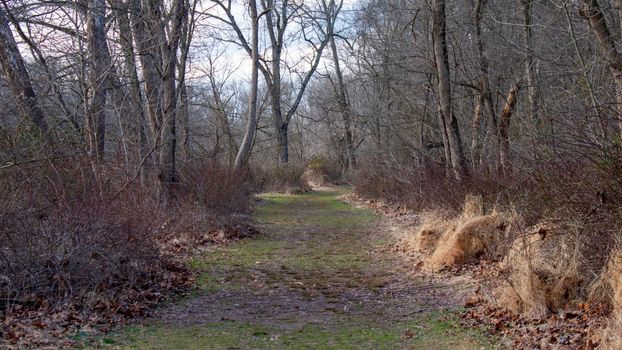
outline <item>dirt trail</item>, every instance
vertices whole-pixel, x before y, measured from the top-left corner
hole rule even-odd
[[[124,349],[478,349],[495,348],[490,342],[474,332],[460,328],[449,311],[457,304],[456,296],[460,294],[460,286],[426,282],[409,276],[403,262],[381,251],[392,239],[382,220],[370,211],[355,208],[338,200],[339,190],[322,190],[300,195],[263,195],[256,209],[256,217],[265,234],[256,238],[216,248],[190,263],[198,274],[198,293],[186,301],[162,309],[145,325],[129,327],[118,334],[101,340],[108,347]]]

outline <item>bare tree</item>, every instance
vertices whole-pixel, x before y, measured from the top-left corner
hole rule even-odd
[[[528,112],[529,116],[534,122],[539,123],[538,109],[536,73],[534,54],[533,50],[532,17],[532,0],[520,0],[520,4],[522,8],[524,30],[523,28],[523,44],[526,52],[525,55],[525,77],[527,88],[527,92]]]
[[[281,0],[279,4],[273,0],[262,0],[262,5],[266,14],[267,30],[269,38],[271,52],[270,63],[262,72],[266,81],[271,98],[271,111],[277,137],[280,163],[287,163],[289,159],[288,128],[289,124],[299,105],[309,82],[317,69],[324,49],[328,43],[330,37],[319,23],[326,19],[320,18],[315,18],[300,4],[286,0]],[[293,101],[287,109],[283,107],[283,83],[282,66],[284,62],[282,56],[286,47],[286,34],[290,25],[297,16],[302,20],[311,21],[310,29],[318,34],[319,43],[314,43],[308,33],[306,25],[300,26],[304,41],[309,42],[313,50],[313,55],[309,60],[309,66],[299,82]]]
[[[348,99],[347,90],[344,80],[340,62],[340,59],[336,43],[335,23],[337,22],[337,17],[343,5],[343,0],[337,4],[334,0],[330,0],[327,4],[324,0],[322,4],[328,20],[327,33],[329,37],[330,44],[334,67],[335,80],[334,85],[338,101],[340,112],[344,125],[344,138],[347,155],[347,162],[345,168],[351,167],[356,169],[356,159],[352,128],[352,113]]]
[[[123,54],[124,68],[125,75],[128,82],[128,89],[131,121],[134,126],[135,135],[138,140],[138,144],[135,150],[138,160],[145,159],[155,163],[150,155],[149,148],[149,141],[147,133],[147,128],[144,110],[144,103],[142,95],[141,85],[139,80],[134,43],[134,35],[132,31],[130,20],[130,2],[121,0],[110,0],[111,6],[116,20],[118,24],[119,36],[119,43]],[[143,184],[147,181],[148,175],[147,167],[140,163],[138,172],[141,174],[141,180]]]
[[[622,135],[622,57],[618,49],[607,23],[604,15],[597,0],[583,0],[583,7],[582,12],[589,22],[590,26],[595,33],[605,58],[613,74],[616,87],[616,97],[619,134]]]
[[[110,63],[106,61],[109,56],[106,42],[105,23],[105,0],[89,0],[87,9],[88,15],[88,49],[90,73],[89,76],[89,84],[91,92],[91,100],[88,108],[87,123],[86,131],[90,155],[97,161],[101,161],[104,157],[106,128],[106,104],[108,75],[107,70]]]
[[[492,154],[499,154],[497,149],[498,143],[497,136],[498,134],[496,116],[490,88],[489,61],[484,46],[482,35],[482,16],[487,0],[476,0],[472,12],[475,32],[473,36],[474,44],[479,65],[479,77],[477,85],[479,90],[471,126],[472,131],[471,156],[472,166],[475,168],[481,164],[483,147],[480,138],[480,132],[481,124],[487,125],[485,140],[489,141],[488,144],[492,145]],[[483,115],[489,118],[482,118]],[[493,168],[496,167],[493,163]]]
[[[434,54],[438,78],[438,87],[441,125],[443,125],[446,142],[444,146],[447,154],[450,158],[445,160],[450,164],[454,175],[456,179],[460,180],[467,176],[467,171],[466,160],[464,156],[462,141],[460,135],[458,123],[452,109],[451,84],[449,66],[449,58],[447,49],[446,28],[446,11],[445,0],[433,0],[433,28]]]
[[[171,3],[170,13],[165,13],[166,9],[162,0],[156,1],[145,1],[141,4],[140,0],[133,0],[133,5],[131,11],[134,36],[139,53],[144,78],[151,132],[155,140],[154,146],[158,151],[158,180],[161,188],[160,193],[161,198],[166,201],[172,197],[173,184],[177,181],[176,168],[176,118],[178,97],[176,82],[176,76],[178,60],[178,51],[181,39],[182,29],[188,13],[188,9],[185,0],[176,0]]]
[[[241,145],[235,160],[235,169],[239,170],[246,165],[251,152],[251,148],[254,141],[257,127],[257,111],[258,89],[259,59],[259,17],[255,0],[249,0],[249,10],[251,22],[251,39],[250,43],[251,55],[251,77],[249,98],[248,105],[248,118],[244,138]]]
[[[31,79],[12,32],[6,14],[2,8],[0,8],[0,63],[10,89],[15,101],[18,113],[23,120],[30,120],[42,133],[47,133],[49,128],[39,104],[36,94],[32,86]]]
[[[509,135],[509,131],[512,115],[517,102],[517,96],[520,89],[520,84],[514,84],[509,91],[499,122],[499,138],[500,142],[499,149],[499,154],[501,173],[505,176],[510,176],[512,172],[512,163],[510,157]]]

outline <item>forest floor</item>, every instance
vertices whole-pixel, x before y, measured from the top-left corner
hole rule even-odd
[[[357,208],[338,199],[345,189],[321,189],[313,192],[296,195],[264,194],[256,205],[255,218],[264,233],[254,238],[216,247],[189,262],[197,275],[197,289],[193,296],[158,310],[152,318],[96,340],[89,347],[124,349],[494,349],[494,343],[480,332],[459,326],[455,312],[462,303],[462,298],[472,286],[460,283],[423,280],[407,272],[413,267],[385,249],[395,239],[389,229],[389,223],[369,210]]]

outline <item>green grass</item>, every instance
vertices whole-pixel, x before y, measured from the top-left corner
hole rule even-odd
[[[296,320],[292,320],[293,327],[282,328],[260,324],[239,323],[230,321],[180,328],[165,326],[135,326],[125,329],[122,338],[103,338],[99,345],[122,349],[245,349],[462,349],[495,349],[491,341],[474,331],[466,331],[456,326],[453,319],[434,314],[429,319],[413,320],[389,326],[367,325],[359,319],[345,317],[339,320],[338,326],[312,324],[298,325]]]
[[[266,233],[258,237],[214,248],[203,256],[191,260],[188,265],[197,273],[196,286],[198,295],[235,291],[250,298],[257,293],[267,293],[272,288],[285,288],[309,301],[325,298],[326,310],[309,316],[320,316],[321,322],[311,323],[294,312],[280,314],[279,319],[268,319],[258,316],[250,321],[225,321],[187,326],[178,326],[151,321],[146,325],[127,327],[114,334],[97,339],[90,347],[122,349],[480,349],[493,349],[491,343],[477,332],[461,328],[449,313],[423,313],[388,321],[384,310],[375,310],[362,301],[350,305],[353,312],[348,312],[330,305],[338,305],[343,291],[379,292],[391,277],[391,259],[379,259],[368,252],[387,241],[385,235],[376,235],[369,229],[379,217],[370,211],[356,208],[336,199],[339,191],[327,192],[314,192],[297,195],[265,194],[261,196],[263,200],[256,208],[255,217]],[[228,307],[237,305],[236,299],[221,302]],[[403,309],[414,308],[418,305],[403,305]]]

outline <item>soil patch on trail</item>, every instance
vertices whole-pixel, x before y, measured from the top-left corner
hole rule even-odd
[[[493,342],[475,331],[460,327],[454,312],[470,289],[468,285],[426,280],[412,276],[408,263],[383,250],[394,240],[386,223],[371,211],[354,207],[337,199],[344,191],[323,189],[319,191],[296,195],[264,194],[257,205],[255,214],[264,234],[255,238],[216,247],[191,261],[190,265],[197,275],[197,291],[193,297],[157,311],[156,315],[142,324],[125,328],[116,334],[101,339],[93,346],[123,349],[411,349],[495,349]]]

